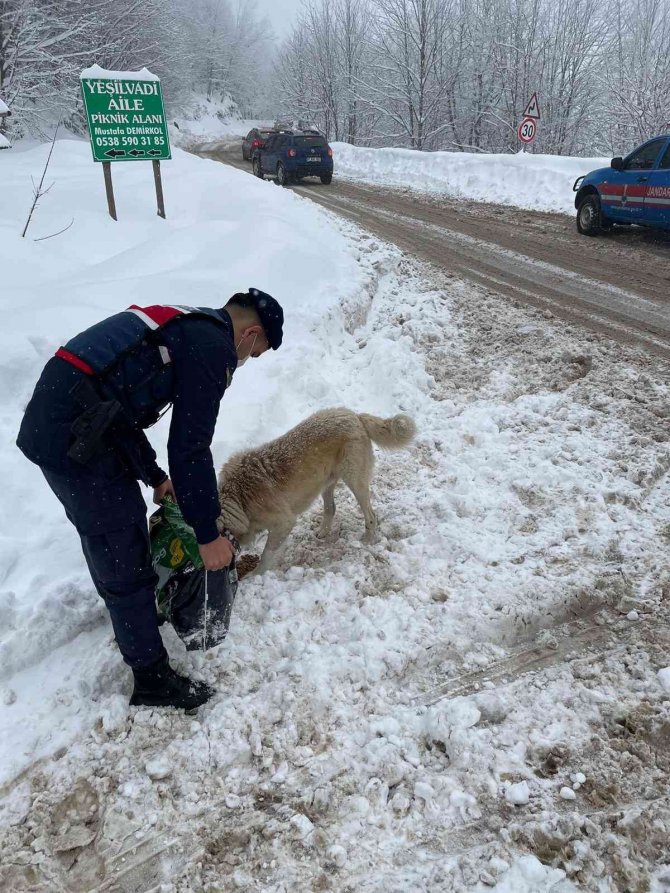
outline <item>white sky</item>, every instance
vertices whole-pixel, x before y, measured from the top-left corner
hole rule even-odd
[[[278,39],[283,39],[291,29],[293,24],[293,20],[300,8],[302,0],[257,0],[257,7],[258,11],[261,16],[267,16],[271,23]]]

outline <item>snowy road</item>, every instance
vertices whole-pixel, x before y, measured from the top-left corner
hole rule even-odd
[[[336,178],[331,186],[324,187],[316,181],[303,182],[292,189],[355,222],[367,230],[394,243],[418,259],[428,261],[437,267],[524,304],[534,306],[621,342],[634,344],[655,355],[670,359],[670,236],[626,227],[595,240],[577,235],[573,220],[564,215],[527,211],[506,207],[419,196],[341,180]],[[250,172],[250,165],[242,160],[238,143],[208,143],[203,154]]]

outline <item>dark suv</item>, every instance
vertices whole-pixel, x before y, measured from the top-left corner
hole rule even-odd
[[[262,178],[266,175],[276,177],[279,184],[283,186],[310,176],[318,176],[323,184],[330,184],[333,176],[333,153],[325,138],[315,130],[301,132],[281,132],[270,136],[262,147],[257,148],[252,154],[253,171],[255,175]]]
[[[251,160],[254,151],[264,145],[266,140],[272,134],[277,132],[273,129],[265,129],[253,128],[242,141],[242,154],[243,160]]]

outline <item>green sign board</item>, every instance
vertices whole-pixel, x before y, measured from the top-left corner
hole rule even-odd
[[[146,160],[162,161],[171,158],[169,139],[160,82],[157,78],[145,69],[139,72],[110,72],[94,66],[81,73],[81,83],[94,161],[99,162]]]

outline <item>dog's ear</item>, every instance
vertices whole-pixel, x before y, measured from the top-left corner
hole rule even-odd
[[[239,538],[245,534],[249,528],[249,519],[237,500],[229,496],[221,497],[221,513],[220,518],[224,527],[228,528]]]

